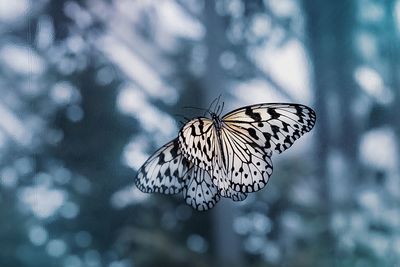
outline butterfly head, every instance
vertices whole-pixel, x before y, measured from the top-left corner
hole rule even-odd
[[[210,111],[211,119],[215,121],[220,119],[220,118],[217,113],[211,112]]]

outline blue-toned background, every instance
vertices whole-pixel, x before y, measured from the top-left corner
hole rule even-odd
[[[85,1],[43,0],[0,0],[0,267],[114,267],[293,266],[381,266],[394,267],[400,264],[400,4],[399,0],[356,0],[352,1],[238,0],[89,0]],[[183,106],[205,107],[220,94],[225,102],[225,111],[259,102],[294,102],[308,105],[317,111],[317,123],[313,131],[300,139],[285,153],[273,156],[274,172],[267,188],[252,194],[244,202],[236,203],[225,199],[209,212],[194,212],[179,195],[175,197],[143,194],[133,186],[136,171],[151,153],[177,135],[182,116],[191,117],[203,113]]]

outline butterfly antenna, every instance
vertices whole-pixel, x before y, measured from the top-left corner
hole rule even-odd
[[[213,112],[216,114],[219,114],[220,106],[219,104],[216,108],[217,109]]]
[[[221,108],[219,112],[218,114],[217,112],[218,116],[221,116],[222,112],[224,108],[224,102],[222,102]]]
[[[210,104],[208,108],[208,112],[209,114],[212,107],[216,101],[219,101],[219,98],[221,95],[220,96],[214,99]]]
[[[220,107],[219,102],[220,104],[220,99],[222,95],[223,94],[220,94],[217,99],[216,105],[215,106],[214,113],[218,114],[218,112]]]
[[[221,95],[221,93],[218,97],[217,103],[216,104],[216,108],[217,106],[219,110],[219,106]],[[217,111],[214,112],[217,113]]]

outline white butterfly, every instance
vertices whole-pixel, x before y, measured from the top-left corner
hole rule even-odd
[[[221,118],[218,113],[219,107],[216,112],[209,112],[212,118],[199,117],[189,121],[182,128],[179,133],[179,137],[165,145],[146,161],[139,171],[136,181],[138,188],[144,192],[157,192],[167,194],[173,194],[182,191],[187,203],[197,210],[205,210],[213,207],[221,196],[231,198],[237,201],[245,199],[248,193],[258,191],[266,185],[273,171],[271,156],[273,152],[281,153],[292,145],[294,141],[313,128],[316,120],[315,112],[309,107],[298,104],[271,103],[247,106],[230,112]]]

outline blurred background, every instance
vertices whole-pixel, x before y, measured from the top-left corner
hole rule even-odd
[[[11,267],[60,266],[64,267],[255,266],[400,266],[400,176],[399,172],[400,118],[400,0],[313,1],[309,0],[214,0],[69,0],[0,0],[0,266]],[[184,106],[207,107],[221,93],[227,111],[245,105],[263,102],[294,102],[308,105],[317,111],[317,126],[283,154],[273,156],[274,172],[266,189],[249,195],[245,201],[237,203],[225,198],[210,212],[196,212],[183,202],[181,195],[171,196],[142,194],[133,184],[137,169],[160,146],[178,135],[180,114],[188,117],[201,115],[196,110],[183,110]]]

